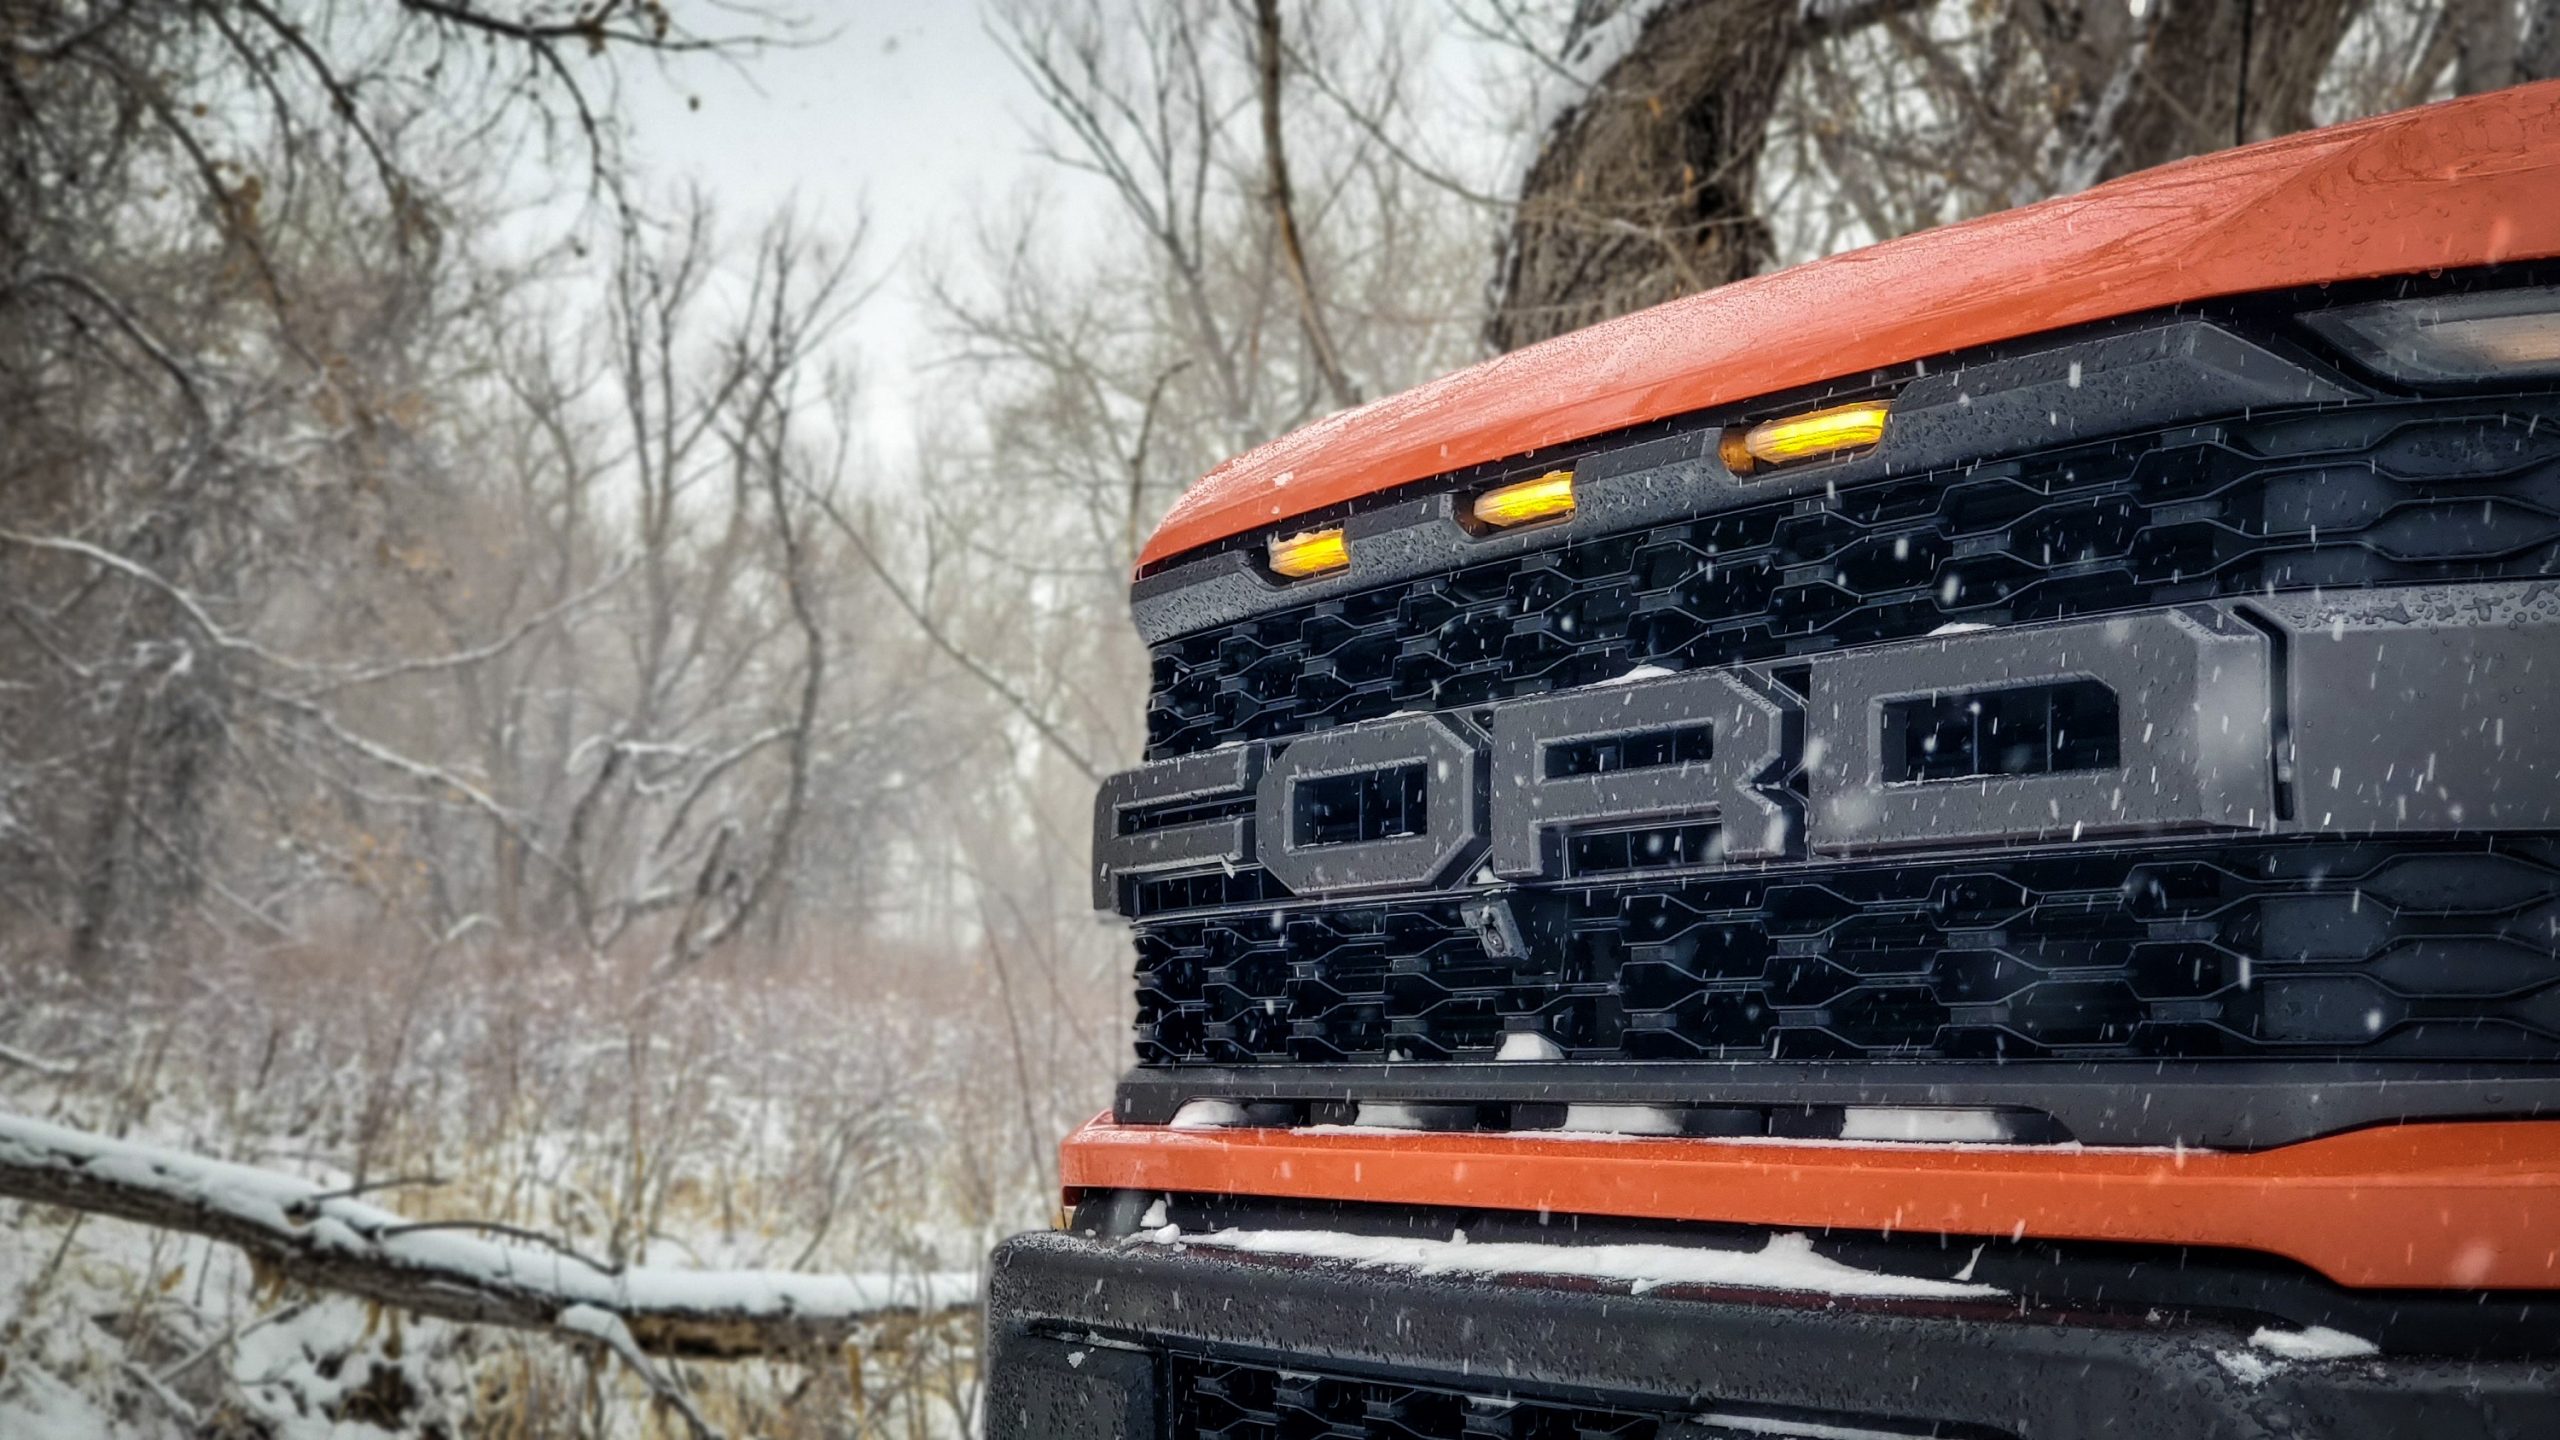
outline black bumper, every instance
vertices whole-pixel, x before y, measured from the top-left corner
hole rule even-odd
[[[1017,1237],[996,1250],[989,1295],[988,1440],[1292,1440],[1299,1436],[1489,1437],[1590,1434],[1671,1440],[1794,1434],[1952,1435],[1984,1440],[2078,1440],[2082,1437],[2539,1437],[2560,1435],[2560,1360],[2369,1359],[2287,1363],[2251,1347],[2244,1331],[2207,1326],[2079,1323],[2018,1315],[2014,1302],[1850,1302],[1823,1297],[1658,1290],[1641,1296],[1602,1282],[1462,1279],[1055,1234]]]

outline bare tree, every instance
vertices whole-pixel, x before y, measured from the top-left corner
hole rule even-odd
[[[29,726],[0,764],[34,813],[0,842],[0,888],[29,917],[62,924],[71,957],[85,967],[190,910],[274,930],[273,907],[215,876],[213,804],[241,748],[284,722],[308,739],[334,729],[324,704],[277,688],[274,659],[235,645],[285,574],[346,573],[355,553],[401,554],[392,477],[415,477],[432,429],[420,404],[455,319],[491,277],[459,262],[453,238],[482,189],[476,159],[560,134],[581,149],[594,188],[618,196],[622,158],[609,98],[618,53],[733,52],[781,37],[775,17],[739,11],[737,36],[695,33],[652,0],[501,10],[466,0],[412,0],[383,10],[324,3],[20,0],[0,14],[0,401],[16,440],[0,469],[7,524],[20,538],[7,589],[8,638],[46,678],[12,697],[22,715],[84,716],[77,726]],[[462,795],[486,791],[376,745],[375,764]],[[285,538],[314,532],[353,538],[323,559]],[[242,705],[288,698],[252,722]]]
[[[1572,7],[1560,51],[1545,59],[1562,88],[1581,91],[1545,130],[1521,187],[1494,281],[1497,296],[1485,338],[1505,350],[1686,293],[1721,285],[1767,266],[1772,244],[1754,203],[1759,157],[1782,82],[1811,33],[1796,0],[1686,0],[1666,5],[1583,3]],[[1512,36],[1529,34],[1526,17],[1498,0],[1491,7]]]
[[[1612,3],[1608,0],[1481,0],[1465,12],[1478,32],[1512,49],[1561,102],[1541,127],[1496,268],[1487,340],[1503,349],[1811,255],[2065,193],[2163,162],[2336,119],[2546,74],[2553,27],[2543,9],[2494,0],[2308,0],[2277,6],[2230,0],[2009,0],[1989,6],[1922,0],[1761,5],[1718,0]]]

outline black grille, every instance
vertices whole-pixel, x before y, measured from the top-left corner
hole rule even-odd
[[[1168,1357],[1172,1422],[1168,1440],[1497,1440],[1651,1440],[1666,1432],[1662,1416],[1537,1400],[1502,1391],[1446,1389],[1398,1380],[1367,1379],[1187,1356]]]
[[[1157,645],[1148,718],[1150,758],[1198,752],[1232,740],[1280,737],[1416,708],[1450,709],[1613,678],[1642,663],[1687,670],[1926,634],[1946,622],[2017,623],[2279,589],[2541,576],[2560,568],[2560,399],[2546,397],[2386,404],[2177,430],[1784,501],[1522,555],[1266,614]]]
[[[1577,1060],[2308,1056],[2457,1060],[2560,1059],[2560,842],[2535,838],[2497,843],[2272,842],[2244,846],[2081,849],[1949,862],[1572,887],[1509,901],[1533,942],[1522,958],[1496,959],[1455,898],[1364,901],[1149,923],[1138,932],[1138,1048],[1142,1064],[1492,1059],[1508,1030],[1536,1030]]]
[[[1892,782],[2035,775],[2116,768],[2121,762],[2121,723],[2116,695],[2100,681],[2081,680],[1888,702],[1883,706],[1885,779]]]

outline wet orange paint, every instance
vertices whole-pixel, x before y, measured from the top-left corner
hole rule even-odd
[[[1100,1116],[1061,1145],[1061,1181],[1068,1191],[1125,1189],[1820,1228],[2209,1246],[2287,1256],[2345,1286],[2366,1287],[2560,1289],[2560,1122],[2427,1123],[2373,1128],[2257,1152],[1589,1138],[1457,1133],[1325,1133],[1274,1129],[1188,1130],[1116,1124]]]
[[[1876,245],[1667,303],[1514,352],[1308,426],[1225,462],[1175,504],[1143,550],[1142,565],[1401,484],[1669,417],[2028,335],[2213,297],[2560,255],[2560,81],[2551,81],[2318,130],[2150,170],[2074,195]]]

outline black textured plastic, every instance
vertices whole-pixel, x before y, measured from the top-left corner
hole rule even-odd
[[[1511,923],[1543,939],[1516,952],[1455,897],[1397,898],[1150,922],[1138,930],[1137,1044],[1142,1065],[1493,1059],[1508,1030],[1535,1030],[1573,1060],[2337,1057],[2402,1060],[2553,1060],[2560,1042],[2560,840],[2300,841],[2057,850],[1957,860],[1560,887],[1511,899]]]
[[[1404,1380],[1373,1379],[1186,1355],[1166,1358],[1171,1422],[1167,1440],[1470,1440],[1653,1440],[1667,1433],[1661,1416],[1546,1402],[1516,1395],[1506,1387],[1477,1390],[1445,1389]]]
[[[1410,709],[1451,709],[1614,678],[1641,664],[1688,670],[1922,635],[1950,622],[2019,623],[2283,589],[2545,576],[2560,570],[2560,397],[2537,396],[2367,404],[2172,430],[1789,499],[1516,555],[1206,629],[1155,646],[1148,723],[1149,758],[1195,753],[1232,740],[1288,736]]]
[[[2560,1312],[2530,1291],[2371,1290],[2339,1285],[2294,1262],[2230,1249],[1997,1237],[1956,1246],[1939,1234],[1832,1229],[1808,1234],[1810,1253],[1854,1270],[1944,1281],[1964,1276],[2011,1296],[2018,1316],[2030,1325],[2067,1316],[2083,1324],[2222,1325],[2238,1330],[2331,1328],[2369,1340],[2386,1356],[2480,1360],[2560,1357]],[[1444,1241],[1462,1231],[1470,1243],[1542,1246],[1564,1255],[1573,1247],[1651,1245],[1702,1253],[1759,1251],[1769,1238],[1765,1228],[1734,1224],[1403,1205],[1344,1203],[1275,1197],[1087,1191],[1067,1228],[1108,1243],[1169,1223],[1188,1235],[1232,1231],[1328,1232],[1403,1241]]]
[[[2560,1433],[2560,1400],[2546,1338],[2517,1359],[2437,1358],[2453,1345],[2356,1361],[2237,1363],[2259,1321],[2118,1305],[2123,1291],[2101,1273],[2011,1294],[2024,1275],[2001,1271],[2002,1292],[1978,1301],[1880,1301],[1681,1286],[1637,1287],[1559,1277],[1466,1278],[1066,1234],[1034,1233],[1003,1242],[990,1260],[987,1345],[989,1440],[1057,1440],[1039,1396],[1122,1354],[1204,1355],[1290,1374],[1385,1384],[1388,1399],[1425,1391],[1517,1400],[1542,1420],[1555,1411],[1593,1416],[1600,1427],[1652,1419],[1655,1440],[1742,1440],[1774,1434],[2097,1440],[2124,1437],[2320,1437],[2324,1440],[2529,1440]],[[1365,1413],[1279,1434],[1358,1437],[1451,1434]],[[2173,1297],[2211,1255],[2148,1253],[2143,1298]],[[2529,1312],[2530,1296],[2392,1294],[2392,1300],[2441,1312],[2476,1303]],[[1129,1434],[1206,1435],[1168,1402],[1164,1428]],[[1948,1244],[1933,1273],[1964,1266],[1973,1247]],[[1029,1363],[1043,1349],[1084,1355],[1084,1365]],[[2196,1299],[2232,1294],[2229,1281],[2208,1275]]]

